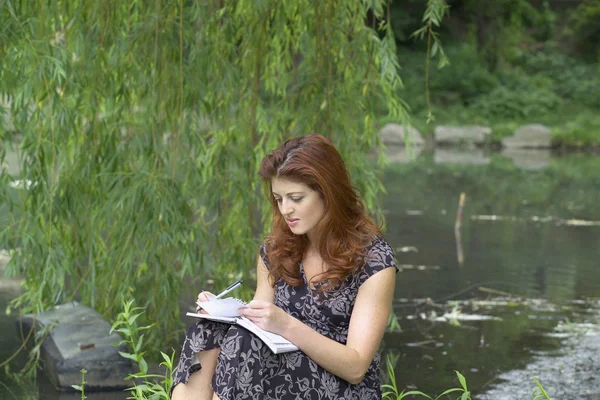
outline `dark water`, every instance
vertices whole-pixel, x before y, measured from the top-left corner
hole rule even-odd
[[[437,394],[456,384],[454,369],[466,375],[470,389],[480,393],[500,372],[524,366],[533,354],[551,351],[559,346],[559,339],[547,336],[559,321],[584,321],[589,314],[586,304],[573,304],[573,299],[600,298],[600,226],[568,226],[565,220],[600,220],[600,157],[573,155],[552,158],[549,165],[538,171],[529,171],[516,168],[511,161],[496,155],[485,166],[437,165],[431,158],[421,157],[416,163],[391,165],[386,174],[387,237],[396,248],[414,246],[419,252],[397,252],[400,264],[421,265],[440,269],[406,269],[398,274],[396,298],[430,298],[442,304],[449,299],[486,299],[492,295],[477,288],[483,287],[541,300],[533,306],[497,307],[475,313],[500,316],[502,321],[461,322],[461,326],[421,319],[419,314],[437,311],[435,307],[413,307],[399,300],[395,306],[403,332],[386,335],[385,342],[388,352],[397,356],[396,373],[398,387],[418,388],[430,394]],[[464,260],[462,266],[457,259],[457,242],[453,231],[461,191],[466,195],[461,235]],[[502,217],[517,217],[510,220],[482,221],[476,219],[478,215],[496,215]],[[408,344],[432,341],[422,346],[412,347]]]
[[[592,155],[554,156],[532,170],[516,167],[510,159],[494,154],[478,165],[438,164],[439,159],[432,155],[421,155],[417,162],[391,164],[385,175],[387,194],[384,199],[388,240],[397,250],[397,259],[405,268],[398,274],[395,307],[402,331],[387,333],[384,339],[384,356],[393,355],[398,387],[416,388],[435,395],[456,384],[454,369],[464,374],[471,389],[480,393],[500,372],[524,366],[534,354],[553,351],[561,345],[559,339],[547,335],[561,321],[584,321],[588,315],[587,305],[572,302],[600,296],[600,226],[571,226],[564,221],[572,220],[600,221],[600,158]],[[458,326],[429,319],[433,311],[439,316],[451,308],[447,301],[457,300],[497,298],[497,294],[481,291],[482,287],[540,301],[523,304],[517,298],[513,305],[475,310],[463,305],[462,312],[497,316],[502,320],[461,321]],[[58,395],[41,375],[37,385],[24,390],[6,378],[0,370],[0,399],[6,399],[30,397],[44,399],[77,399],[77,395]],[[14,327],[14,318],[0,314],[0,360],[7,359],[19,346]],[[467,194],[460,239],[465,262],[458,263],[454,225],[460,192]],[[0,308],[4,309],[12,294],[0,287]],[[514,219],[490,221],[475,219],[480,215],[493,215]],[[415,299],[429,298],[441,306],[415,305]],[[124,395],[104,395],[89,398],[124,398]]]

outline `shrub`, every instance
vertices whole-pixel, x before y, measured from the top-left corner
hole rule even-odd
[[[511,89],[505,86],[499,86],[486,95],[479,96],[473,104],[472,110],[488,118],[523,119],[529,118],[551,112],[561,103],[561,99],[550,89],[546,88],[532,88],[525,87],[517,90]]]
[[[600,108],[600,76],[596,65],[588,64],[567,55],[554,52],[539,52],[539,53],[521,57],[520,64],[524,70],[531,74],[538,74],[546,76],[554,82],[556,93],[564,99],[568,99],[591,107]]]

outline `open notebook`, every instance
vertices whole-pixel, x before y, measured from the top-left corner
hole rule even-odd
[[[209,314],[201,314],[188,312],[187,315],[189,316],[238,325],[248,330],[254,334],[266,344],[274,354],[296,351],[299,349],[296,346],[282,336],[267,331],[260,328],[248,319],[240,315],[237,311],[240,308],[247,306],[245,302],[235,298],[225,298],[196,303]]]

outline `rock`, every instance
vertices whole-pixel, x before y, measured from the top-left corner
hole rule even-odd
[[[11,111],[11,101],[10,97],[6,96],[0,96],[0,117],[2,121],[0,126],[4,129],[5,132],[10,132],[15,130],[14,124],[12,120]]]
[[[482,150],[466,150],[450,149],[436,148],[434,154],[434,162],[437,164],[457,164],[480,165],[486,165],[491,162],[490,158],[486,156]]]
[[[486,143],[489,139],[492,133],[491,128],[482,126],[473,125],[471,126],[456,127],[444,126],[436,126],[434,134],[436,143],[444,145],[453,145],[470,144],[481,145]]]
[[[387,145],[406,145],[407,141],[409,146],[413,146],[420,147],[424,146],[425,142],[420,133],[417,129],[411,126],[405,126],[393,123],[388,123],[381,129],[381,140]]]
[[[531,124],[520,127],[516,130],[511,137],[505,137],[502,141],[502,145],[506,148],[548,148],[552,147],[552,134],[549,128],[540,124]]]
[[[411,146],[407,147],[400,145],[391,145],[386,148],[384,153],[390,163],[408,163],[416,160],[424,149],[420,146]]]
[[[42,344],[41,353],[45,371],[54,385],[61,390],[73,390],[71,386],[81,384],[81,369],[86,369],[86,389],[93,390],[108,390],[121,389],[129,387],[129,381],[124,380],[133,370],[132,363],[120,355],[119,351],[130,352],[125,345],[112,346],[121,340],[120,336],[116,333],[109,334],[111,326],[100,314],[88,307],[74,302],[57,306],[52,310],[36,315],[28,314],[17,319],[17,332],[27,332],[32,329],[39,329],[46,326],[54,325],[51,331]]]
[[[18,177],[21,173],[20,166],[20,160],[18,154],[10,149],[10,146],[5,153],[5,158],[4,162],[2,166],[2,170],[1,172],[5,171],[10,175],[14,177]]]
[[[551,157],[551,152],[547,149],[536,149],[538,150],[531,149],[509,148],[504,148],[501,154],[505,157],[510,158],[516,166],[522,169],[533,171],[543,169],[550,165]]]
[[[23,279],[10,277],[5,276],[5,272],[6,266],[10,260],[10,253],[6,250],[0,249],[0,293],[7,293],[13,296],[17,295],[21,292]]]
[[[10,254],[7,250],[1,249],[0,250],[0,274],[4,274],[5,268],[6,266],[10,260]]]

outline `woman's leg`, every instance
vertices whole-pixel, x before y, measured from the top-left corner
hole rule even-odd
[[[220,350],[219,348],[201,351],[197,354],[200,362],[201,368],[200,370],[190,375],[189,379],[187,384],[181,383],[175,386],[172,393],[172,400],[210,400],[214,399],[211,384],[212,378],[216,368],[217,360]]]

